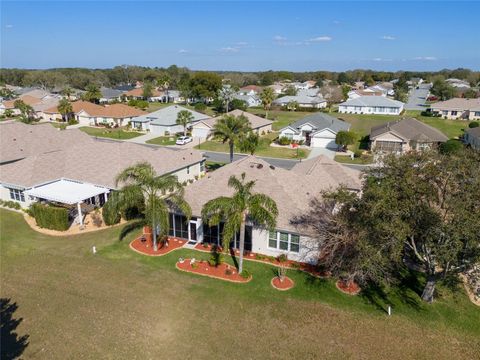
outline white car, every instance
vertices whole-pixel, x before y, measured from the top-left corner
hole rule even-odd
[[[193,139],[191,137],[187,136],[181,136],[176,140],[176,144],[179,145],[184,145],[188,143],[193,141]]]

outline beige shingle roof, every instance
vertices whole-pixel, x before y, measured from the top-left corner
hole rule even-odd
[[[413,118],[405,118],[407,119],[398,120],[386,123],[372,128],[370,134],[371,139],[388,132],[393,132],[408,141],[411,140],[416,140],[424,142],[444,142],[448,140],[448,137],[438,130],[428,125]]]
[[[475,111],[480,111],[480,98],[469,99],[461,98],[453,98],[448,100],[431,104],[431,108],[437,110],[453,110],[462,111],[466,110]]]
[[[293,218],[308,211],[310,202],[314,197],[319,196],[321,191],[336,187],[344,180],[336,176],[326,175],[319,169],[309,174],[303,171],[303,166],[294,171],[275,167],[254,156],[249,156],[230,164],[226,165],[187,187],[185,196],[192,208],[193,214],[199,216],[203,205],[210,200],[220,196],[231,196],[233,192],[228,186],[228,178],[233,175],[238,177],[245,172],[247,181],[256,180],[254,191],[268,195],[276,202],[279,212],[277,220],[277,228],[293,231],[300,231],[290,223]],[[324,168],[330,171],[336,171],[333,166],[329,165]],[[308,161],[306,168],[315,161]],[[333,177],[327,182],[323,180],[328,177]],[[343,167],[338,163],[337,166]]]
[[[238,109],[235,109],[227,114],[237,116],[244,115],[248,120],[252,129],[256,129],[264,127],[272,124],[274,122],[258,116]],[[215,125],[218,120],[225,115],[222,115],[217,117],[204,120],[200,121],[202,122],[211,128]]]

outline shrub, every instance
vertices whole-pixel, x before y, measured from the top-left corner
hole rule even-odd
[[[277,256],[277,261],[282,262],[284,262],[288,260],[287,255],[285,254],[279,254],[281,255]]]
[[[278,144],[281,145],[287,145],[291,144],[291,140],[288,138],[284,136],[278,139]]]
[[[66,208],[57,207],[49,205],[45,205],[38,203],[34,203],[31,207],[31,211],[37,223],[41,228],[45,228],[54,230],[65,231],[69,228],[69,224],[68,211]]]
[[[119,223],[121,218],[120,214],[115,207],[114,201],[110,197],[104,205],[102,209],[102,216],[104,221],[107,226],[113,225]]]
[[[2,203],[0,203],[0,205],[2,205],[9,208],[19,210],[21,209],[21,205],[17,202],[13,201],[2,201]]]
[[[356,150],[354,153],[354,157],[357,158],[358,158],[362,157],[363,153],[364,152],[360,150]]]
[[[440,153],[447,155],[454,154],[458,152],[463,148],[463,144],[459,141],[457,140],[451,139],[446,142],[441,144],[439,148]]]
[[[242,278],[247,279],[251,276],[251,274],[248,270],[244,269],[240,275]]]
[[[206,104],[202,103],[197,103],[196,105],[195,103],[194,109],[195,111],[204,113],[205,112],[207,108]]]
[[[232,269],[228,268],[225,270],[225,275],[229,276],[233,274],[233,273]]]
[[[480,126],[480,123],[476,121],[474,121],[469,124],[469,128],[475,128]]]
[[[78,121],[73,118],[72,118],[68,120],[68,125],[74,125],[78,124]]]
[[[223,262],[223,257],[221,253],[217,252],[215,248],[212,248],[212,250],[210,258],[208,261],[209,264],[216,267],[222,264]]]

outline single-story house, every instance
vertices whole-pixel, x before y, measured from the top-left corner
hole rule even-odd
[[[25,104],[30,105],[33,109],[37,118],[43,118],[43,112],[44,110],[56,105],[60,102],[60,97],[58,96],[39,89],[34,89],[28,91],[21,95],[16,99],[4,101],[2,106],[3,112],[8,109],[12,110],[15,115],[20,114],[20,110],[16,109],[14,104],[16,100],[22,100]]]
[[[464,143],[468,145],[472,148],[476,150],[480,150],[480,127],[475,127],[477,128],[471,128],[466,130],[464,136]]]
[[[278,98],[273,101],[273,104],[279,106],[286,106],[292,102],[297,102],[299,107],[312,108],[325,108],[327,105],[327,101],[321,97],[316,96],[312,97],[313,96],[299,95],[293,96],[285,96]]]
[[[27,208],[34,201],[57,203],[70,208],[74,211],[83,212],[85,204],[101,206],[107,199],[110,192],[116,189],[115,178],[122,170],[139,162],[146,161],[152,164],[158,174],[175,174],[181,182],[193,181],[205,174],[205,160],[200,152],[192,149],[179,150],[161,147],[153,147],[127,142],[94,139],[77,129],[60,131],[47,124],[34,126],[16,122],[0,124],[1,151],[0,156],[0,198],[6,201],[10,200],[18,202],[23,208]]]
[[[237,94],[234,96],[234,100],[235,99],[243,101],[247,104],[247,107],[253,107],[260,106],[262,103],[258,96],[256,95],[247,95]]]
[[[286,137],[295,141],[303,141],[308,146],[326,148],[337,148],[338,146],[335,142],[336,135],[340,131],[348,131],[351,125],[348,123],[331,116],[324,113],[316,113],[311,115],[307,116],[280,130],[279,137]]]
[[[74,117],[81,125],[90,126],[96,126],[100,124],[107,124],[112,125],[125,126],[136,117],[146,114],[146,112],[130,106],[123,104],[98,105],[85,101],[76,101],[71,103],[73,111]],[[44,110],[44,120],[61,121],[63,116],[59,113],[57,106]]]
[[[232,111],[227,114],[237,116],[243,115],[247,118],[253,131],[261,135],[261,134],[270,132],[272,129],[272,123],[274,122],[253,114],[236,109]],[[201,120],[196,123],[192,126],[192,136],[195,137],[205,139],[209,137],[215,124],[223,115],[218,117]]]
[[[281,94],[284,88],[284,85],[279,83],[277,83],[267,86],[272,89],[275,94],[277,95]]]
[[[404,103],[396,100],[393,100],[383,96],[362,96],[354,99],[350,99],[343,103],[339,104],[339,112],[342,113],[367,114],[396,115],[400,115],[404,108]]]
[[[309,212],[311,200],[321,195],[322,190],[333,189],[341,185],[353,191],[359,191],[361,187],[360,171],[351,169],[322,156],[299,163],[291,170],[287,170],[273,166],[261,159],[254,156],[248,156],[218,169],[185,189],[185,198],[192,208],[192,217],[189,223],[185,224],[185,219],[180,213],[171,214],[169,235],[186,238],[193,242],[201,242],[221,245],[223,241],[223,224],[211,227],[202,221],[201,210],[208,201],[220,196],[229,196],[233,195],[233,189],[228,186],[228,179],[233,175],[240,177],[243,172],[246,176],[245,181],[255,181],[254,191],[270,196],[277,204],[278,212],[277,225],[273,232],[249,222],[246,227],[245,250],[276,257],[281,254],[285,254],[292,260],[312,263],[316,263],[318,256],[318,243],[305,234],[305,229],[294,224],[294,219]],[[238,236],[232,243],[233,247],[238,248]]]
[[[122,94],[122,96],[128,98],[126,99],[144,100],[143,91],[143,87],[138,87],[140,88],[135,88],[131,90],[127,91]],[[150,102],[161,101],[162,101],[164,97],[164,93],[153,87],[152,92],[152,96],[148,97],[146,100]]]
[[[183,126],[177,124],[177,119],[179,112],[185,110],[190,112],[193,117],[192,125],[201,120],[206,120],[212,118],[209,116],[186,108],[178,105],[171,105],[151,113],[145,114],[132,119],[131,123],[132,127],[146,131],[149,130],[150,132],[159,136],[164,136],[168,134],[173,134],[183,132]]]
[[[451,119],[476,120],[480,120],[480,98],[469,99],[463,98],[453,98],[448,100],[440,102],[435,103],[430,105],[430,110],[431,112],[444,118]]]
[[[262,87],[255,85],[246,85],[248,86],[241,87],[239,90],[239,94],[242,95],[257,95],[261,93],[263,89]]]
[[[101,87],[100,90],[102,96],[99,100],[100,103],[107,103],[114,100],[118,100],[118,102],[121,98],[121,96],[124,92],[124,91],[116,89],[104,87]]]
[[[371,89],[363,89],[359,90],[352,90],[348,92],[348,99],[355,99],[364,96],[387,96],[381,91],[375,91]]]
[[[453,87],[461,89],[467,89],[471,88],[470,83],[467,81],[454,78],[450,78],[445,80],[446,83]]]
[[[403,153],[410,150],[421,150],[437,148],[439,144],[447,141],[448,137],[438,130],[428,125],[413,118],[407,118],[405,119],[389,122],[372,128],[370,134],[370,147],[377,152],[388,152]]]

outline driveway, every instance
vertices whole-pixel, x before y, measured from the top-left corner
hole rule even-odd
[[[146,142],[147,141],[157,137],[159,137],[159,135],[150,133],[147,133],[147,134],[139,136],[130,139],[124,140],[126,141],[135,143],[140,144],[145,144]]]
[[[276,167],[283,168],[289,170],[297,163],[300,161],[298,160],[284,159],[278,158],[262,157],[258,157],[261,159]],[[205,151],[204,155],[207,161],[223,163],[228,163],[230,162],[228,153],[215,152]],[[240,159],[248,155],[238,154],[234,154],[234,161],[235,161]]]
[[[311,148],[309,156],[308,155],[307,159],[311,159],[317,157],[321,155],[323,155],[333,160],[336,153],[335,150],[333,150],[326,148],[314,147],[312,148]]]
[[[431,86],[431,84],[420,84],[417,89],[412,89],[409,93],[408,100],[405,106],[405,110],[417,110],[424,111],[427,107],[425,104],[429,94]]]

